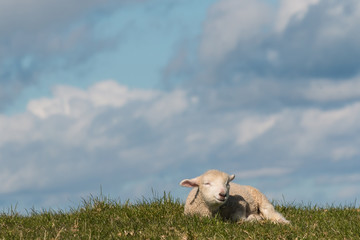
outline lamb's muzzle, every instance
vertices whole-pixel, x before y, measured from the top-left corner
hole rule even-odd
[[[218,200],[222,202],[225,202],[227,199],[227,194],[221,192],[220,194],[219,192],[219,196]]]

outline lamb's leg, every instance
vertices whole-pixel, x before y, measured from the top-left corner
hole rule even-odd
[[[248,221],[252,221],[250,222],[256,221],[260,221],[264,219],[259,215],[257,214],[252,214],[248,216],[245,220]]]
[[[273,205],[266,199],[266,201],[263,201],[263,202],[260,207],[260,213],[263,217],[263,218],[271,221],[277,223],[289,224],[291,222],[287,220],[280,214],[280,213],[275,210]]]
[[[252,221],[250,222],[256,221],[260,221],[264,219],[258,214],[250,214],[250,215],[246,217],[246,212],[241,210],[242,211],[237,211],[233,213],[232,213],[231,217],[231,221],[237,222],[238,221]]]

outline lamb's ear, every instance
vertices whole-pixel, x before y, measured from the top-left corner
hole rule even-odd
[[[180,182],[180,185],[185,187],[189,187],[191,188],[200,186],[199,185],[199,180],[198,178],[194,178],[192,179],[185,179]]]
[[[231,182],[235,177],[235,175],[233,174],[229,176],[229,182]]]

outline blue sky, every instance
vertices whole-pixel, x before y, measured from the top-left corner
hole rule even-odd
[[[90,194],[98,195],[101,187],[104,194],[124,200],[151,197],[152,189],[158,192],[169,191],[176,197],[185,199],[188,190],[177,185],[181,180],[199,175],[208,169],[216,168],[236,175],[235,182],[254,186],[265,192],[270,199],[319,204],[353,204],[360,195],[360,149],[360,68],[358,62],[360,55],[360,31],[357,23],[360,19],[360,4],[354,0],[344,2],[339,0],[273,1],[258,0],[178,1],[159,0],[107,1],[92,0],[85,3],[73,3],[68,0],[50,3],[44,0],[20,1],[6,1],[0,2],[0,164],[1,193],[0,206],[4,210],[16,204],[21,212],[25,208],[64,208],[77,205]]]

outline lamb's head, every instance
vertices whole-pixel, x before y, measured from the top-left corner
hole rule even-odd
[[[199,176],[192,179],[185,179],[179,183],[181,186],[190,187],[199,187],[199,193],[209,207],[213,208],[219,207],[226,202],[229,196],[229,191],[230,187],[229,183],[235,178],[235,175],[229,175],[223,172],[216,170],[210,170]]]

